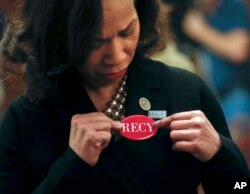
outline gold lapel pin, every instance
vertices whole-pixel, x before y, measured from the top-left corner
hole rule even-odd
[[[147,98],[141,97],[139,100],[139,104],[142,109],[146,111],[150,110],[151,108],[151,104],[149,100]]]

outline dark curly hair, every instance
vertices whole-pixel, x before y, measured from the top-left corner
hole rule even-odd
[[[67,74],[71,77],[78,76],[77,68],[84,64],[90,54],[92,41],[96,36],[99,31],[102,19],[102,15],[101,0],[27,0],[23,12],[23,20],[25,24],[24,32],[19,35],[18,40],[19,45],[26,45],[23,50],[26,55],[26,71],[25,76],[27,88],[26,94],[31,101],[36,104],[47,99],[53,98],[58,90],[58,81],[63,74]],[[141,30],[139,39],[139,43],[136,50],[135,59],[146,55],[154,50],[160,41],[160,34],[157,23],[159,9],[157,0],[134,0],[140,22]]]

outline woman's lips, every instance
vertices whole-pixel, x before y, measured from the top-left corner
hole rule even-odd
[[[116,73],[110,73],[102,75],[106,78],[104,79],[106,79],[114,81],[115,80],[122,78],[125,74],[127,70],[127,68],[124,69]]]

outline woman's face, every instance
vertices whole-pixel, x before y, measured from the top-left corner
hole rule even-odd
[[[95,39],[92,45],[92,51],[85,65],[80,70],[82,74],[86,84],[90,87],[96,88],[113,84],[118,82],[124,75],[134,56],[138,41],[139,37],[140,28],[138,16],[134,4],[134,0],[102,0],[103,12],[103,21],[99,35]]]

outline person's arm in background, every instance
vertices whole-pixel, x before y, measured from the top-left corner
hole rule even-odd
[[[184,32],[192,39],[200,44],[205,48],[209,49],[212,52],[219,57],[223,58],[236,65],[245,64],[249,56],[249,49],[250,45],[249,34],[250,27],[249,16],[249,11],[247,8],[246,3],[242,0],[199,0],[195,6],[198,10],[190,10],[184,18],[182,25]]]
[[[202,14],[198,11],[194,10],[190,10],[186,16],[183,22],[183,28],[186,34],[191,38],[199,43],[203,46],[211,50],[215,53],[228,60],[236,64],[240,64],[244,62],[249,56],[249,49],[250,45],[249,36],[248,32],[242,28],[235,28],[230,31],[226,32],[221,32],[209,25],[206,21]]]

